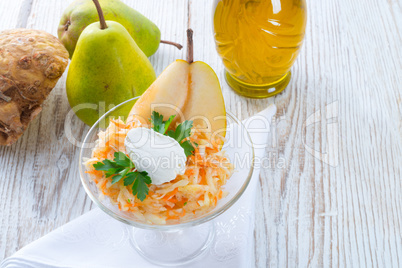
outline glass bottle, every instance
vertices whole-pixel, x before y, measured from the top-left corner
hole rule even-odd
[[[270,97],[279,93],[286,88],[291,76],[290,69],[297,57],[304,37],[306,22],[306,5],[305,0],[215,0],[213,8],[214,36],[217,50],[225,67],[225,77],[228,84],[240,95],[253,98],[263,98]]]

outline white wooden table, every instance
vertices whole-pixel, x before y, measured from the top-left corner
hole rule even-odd
[[[294,66],[292,79],[287,89],[280,95],[270,99],[260,100],[247,99],[234,94],[224,82],[223,67],[214,47],[211,22],[211,2],[203,0],[150,1],[123,0],[151,19],[160,27],[163,39],[185,43],[185,31],[189,26],[195,30],[195,59],[204,61],[213,67],[219,75],[227,108],[243,119],[258,112],[274,101],[279,109],[267,147],[267,161],[260,178],[261,186],[257,197],[255,235],[255,264],[259,267],[311,266],[386,267],[402,267],[402,39],[402,2],[397,0],[337,1],[324,0],[308,2],[308,21],[304,46]],[[21,139],[13,147],[0,147],[0,260],[12,254],[25,245],[93,208],[81,185],[78,172],[78,149],[66,139],[65,118],[69,108],[65,92],[65,73],[45,103],[42,113],[29,127]],[[71,1],[39,0],[0,1],[0,30],[21,27],[45,30],[55,35],[61,14]],[[185,58],[185,50],[180,51],[171,46],[161,45],[160,50],[150,58],[158,75],[170,62],[178,58]],[[88,128],[74,116],[72,120],[72,135],[81,141]]]

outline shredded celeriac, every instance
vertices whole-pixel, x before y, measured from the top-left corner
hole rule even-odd
[[[177,176],[174,180],[157,186],[152,184],[149,187],[149,193],[143,202],[136,198],[131,191],[131,186],[124,186],[123,179],[112,185],[112,177],[106,178],[104,172],[96,170],[92,164],[108,159],[113,160],[115,152],[120,151],[126,153],[124,141],[128,131],[133,128],[140,127],[141,123],[137,119],[125,124],[121,119],[111,120],[107,129],[98,133],[98,139],[91,158],[85,160],[86,171],[97,186],[102,194],[109,197],[112,204],[117,205],[120,210],[128,212],[133,215],[136,219],[149,224],[171,224],[196,218],[212,210],[220,199],[226,195],[222,188],[233,173],[234,169],[225,152],[221,150],[219,144],[223,144],[224,138],[217,135],[212,143],[207,131],[193,126],[190,138],[191,143],[196,144],[194,154],[187,158],[187,164],[185,174]]]

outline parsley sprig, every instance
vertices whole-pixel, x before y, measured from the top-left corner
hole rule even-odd
[[[191,133],[191,129],[193,126],[193,121],[187,120],[177,126],[176,130],[168,130],[169,127],[173,120],[175,116],[173,115],[169,117],[167,121],[163,121],[163,116],[154,110],[151,116],[151,121],[153,130],[162,134],[170,137],[176,140],[181,146],[184,150],[186,157],[194,153],[195,148],[189,140],[183,141],[185,139],[189,137]]]
[[[167,131],[175,116],[173,115],[168,118],[168,120],[164,121],[163,120],[163,116],[156,112],[154,110],[151,116],[152,129],[157,132],[163,134],[165,134]]]
[[[148,185],[152,183],[151,178],[149,177],[147,172],[132,171],[135,167],[133,162],[122,152],[114,152],[114,161],[107,159],[103,160],[102,162],[98,162],[93,165],[96,170],[104,171],[107,178],[112,176],[112,184],[116,183],[122,179],[124,179],[124,186],[132,185],[132,194],[142,201],[148,196],[149,189]]]

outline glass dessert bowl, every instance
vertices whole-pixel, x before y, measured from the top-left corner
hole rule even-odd
[[[117,220],[128,225],[131,244],[137,251],[141,255],[150,262],[160,265],[174,266],[188,263],[207,250],[214,240],[214,225],[212,220],[230,208],[241,196],[249,184],[254,168],[254,152],[253,145],[248,132],[239,120],[229,113],[226,114],[227,124],[225,140],[221,150],[226,152],[228,158],[234,167],[234,171],[222,187],[225,194],[210,207],[212,208],[201,213],[194,213],[194,216],[167,222],[163,224],[153,222],[137,217],[130,211],[124,211],[108,197],[104,195],[88,172],[87,159],[92,158],[93,150],[97,145],[98,134],[106,129],[111,119],[121,117],[122,121],[139,98],[133,98],[113,108],[100,118],[91,128],[85,138],[80,153],[79,169],[82,183],[86,192],[94,203],[107,214]]]

